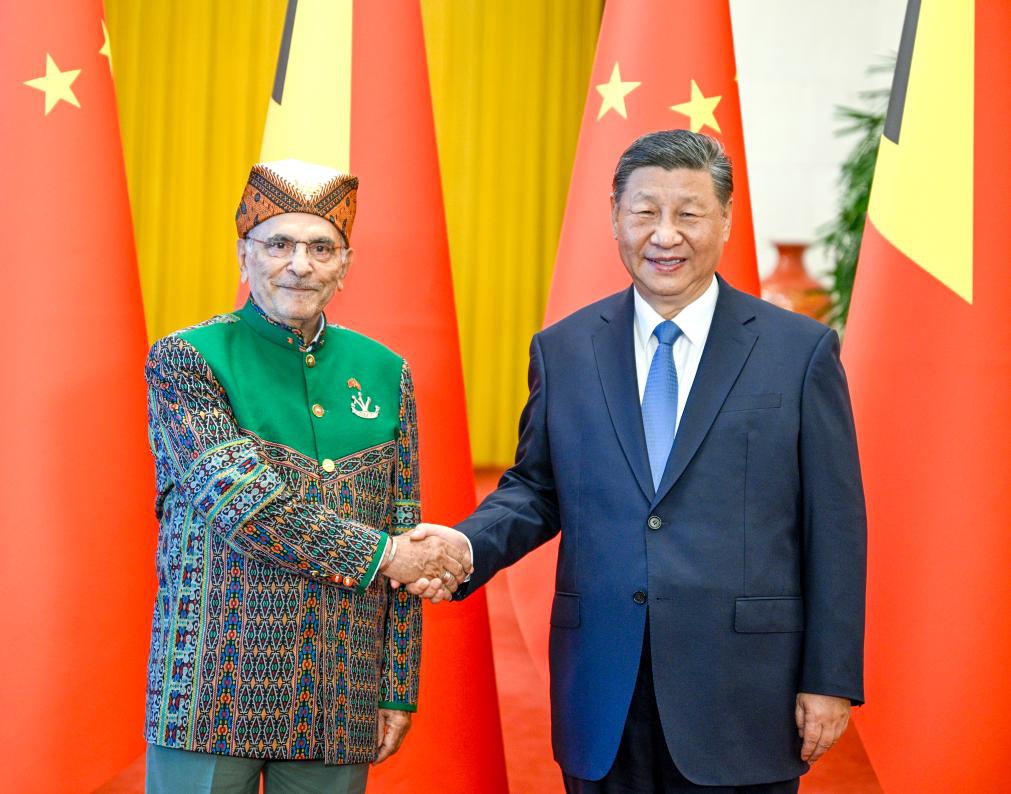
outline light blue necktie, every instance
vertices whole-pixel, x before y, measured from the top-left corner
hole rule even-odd
[[[658,488],[674,441],[678,395],[678,380],[673,358],[672,345],[681,333],[681,329],[672,321],[666,320],[657,325],[653,333],[660,342],[653,356],[647,379],[642,405],[643,424],[654,488]]]

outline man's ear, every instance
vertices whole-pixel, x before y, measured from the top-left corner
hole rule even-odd
[[[610,196],[611,216],[612,234],[615,240],[617,238],[617,229],[618,205],[613,192]]]
[[[729,239],[732,223],[733,198],[731,197],[723,209],[724,218],[723,219],[723,241],[725,242]]]
[[[342,250],[342,259],[337,280],[337,290],[342,292],[345,279],[353,261],[354,255],[354,249],[350,247]]]
[[[246,265],[246,258],[248,255],[245,239],[239,238],[236,245],[236,251],[239,267],[241,283],[246,283],[248,279],[248,271]]]

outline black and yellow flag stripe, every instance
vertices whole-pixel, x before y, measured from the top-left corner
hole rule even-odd
[[[885,129],[880,146],[868,214],[878,231],[902,253],[969,303],[973,300],[974,33],[974,3],[968,0],[909,0]]]

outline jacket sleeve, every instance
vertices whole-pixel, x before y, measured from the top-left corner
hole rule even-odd
[[[457,526],[472,542],[475,569],[469,581],[456,592],[455,598],[465,597],[485,583],[499,570],[510,565],[557,534],[561,526],[550,451],[550,433],[547,420],[547,383],[543,353],[539,335],[535,335],[531,343],[528,380],[529,396],[520,418],[520,430],[515,463],[503,475],[495,491],[486,498],[472,515]]]
[[[385,642],[382,664],[379,707],[415,712],[417,706],[421,652],[422,620],[421,598],[409,594],[405,586],[395,590],[391,589],[387,608]],[[418,437],[414,389],[409,367],[405,361],[402,371],[400,409],[400,423],[397,452],[392,474],[393,506],[394,511],[391,534],[396,535],[410,531],[420,522],[421,516],[418,458]]]
[[[224,390],[194,346],[174,334],[153,345],[147,363],[149,439],[161,476],[159,505],[170,488],[178,488],[196,513],[233,548],[245,555],[307,577],[330,579],[339,586],[363,591],[372,581],[389,539],[377,529],[352,521],[342,520],[319,504],[306,502],[287,489],[279,473],[266,463],[256,440],[241,432]]]
[[[845,376],[839,358],[839,341],[835,331],[827,331],[819,342],[808,364],[801,402],[800,461],[803,495],[805,627],[804,658],[799,691],[845,697],[857,704],[863,703],[863,654],[866,564],[866,515],[853,418]]]

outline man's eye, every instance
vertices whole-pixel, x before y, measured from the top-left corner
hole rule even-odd
[[[281,239],[279,240],[271,240],[267,242],[266,246],[269,252],[283,252],[289,250],[291,245],[290,241]]]
[[[314,253],[321,254],[327,254],[331,252],[332,248],[329,244],[325,243],[313,243],[313,249]]]

